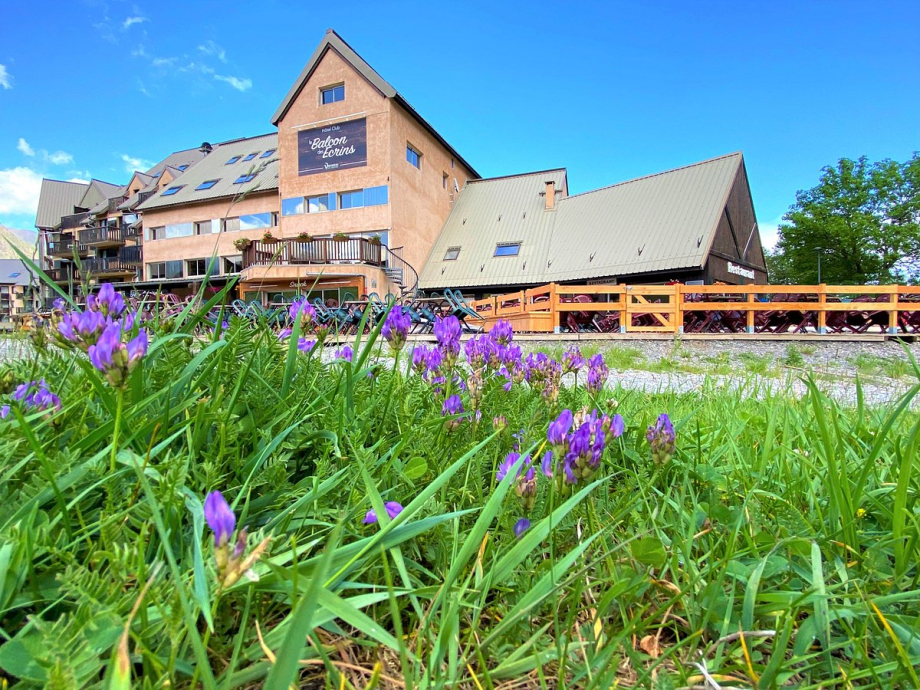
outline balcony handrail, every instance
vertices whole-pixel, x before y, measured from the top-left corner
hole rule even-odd
[[[243,267],[278,265],[286,266],[294,265],[350,263],[370,265],[379,267],[383,265],[383,254],[382,245],[363,238],[350,238],[346,240],[338,240],[331,238],[313,239],[309,241],[292,238],[268,242],[256,240],[243,250]]]
[[[126,227],[119,225],[96,225],[80,231],[80,241],[85,244],[104,242],[123,242],[126,237]]]

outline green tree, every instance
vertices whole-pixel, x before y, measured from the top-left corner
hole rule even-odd
[[[805,284],[817,283],[820,260],[821,282],[832,284],[915,282],[920,275],[920,154],[916,153],[905,164],[887,159],[870,164],[865,156],[855,160],[843,158],[834,166],[824,167],[818,186],[797,193],[796,202],[784,216],[776,249],[770,256],[771,281]]]

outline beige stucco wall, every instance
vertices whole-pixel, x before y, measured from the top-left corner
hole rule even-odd
[[[229,200],[224,199],[194,204],[187,204],[145,211],[143,215],[144,228],[149,228],[181,223],[206,221],[213,219],[268,212],[277,212],[279,208],[278,195],[274,192],[250,195],[231,206]],[[260,238],[265,230],[249,230],[236,232],[225,232],[196,236],[143,241],[144,280],[147,278],[147,264],[165,261],[212,257],[216,249],[216,255],[220,257],[241,255],[241,251],[234,247],[234,241],[243,237],[255,240]],[[277,229],[272,229],[273,234],[277,235]]]
[[[389,201],[387,205],[281,217],[281,237],[292,237],[303,231],[313,235],[390,230],[389,247],[403,247],[403,258],[420,272],[450,210],[454,177],[461,189],[471,174],[457,159],[451,168],[452,155],[403,108],[385,97],[334,50],[329,49],[278,125],[280,166],[280,198],[316,195],[384,185],[389,186]],[[319,126],[328,120],[345,121],[361,117],[367,119],[368,163],[362,167],[303,176],[298,175],[297,132]],[[345,100],[320,106],[320,88],[345,83]],[[405,160],[407,141],[423,154],[421,169],[417,169]],[[447,189],[442,188],[443,173],[449,176]]]
[[[356,286],[359,294],[375,292],[384,297],[389,291],[398,294],[398,290],[393,289],[383,271],[379,268],[357,264],[333,264],[318,266],[255,266],[245,270],[242,275],[241,288],[243,292],[264,290],[264,291],[287,290],[292,288],[291,283],[300,283],[302,287],[309,289],[318,278],[317,288],[321,288],[323,284],[333,284],[340,287],[346,284]]]

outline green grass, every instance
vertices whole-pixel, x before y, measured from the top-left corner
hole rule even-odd
[[[2,367],[4,386],[43,376],[64,401],[62,412],[0,421],[0,492],[0,668],[16,687],[100,687],[128,675],[137,687],[269,687],[382,687],[465,687],[609,688],[615,684],[662,688],[704,685],[698,663],[723,683],[759,687],[918,687],[920,593],[920,419],[911,407],[917,385],[896,406],[842,408],[812,386],[804,399],[765,391],[754,377],[731,393],[711,382],[691,394],[647,394],[611,387],[592,397],[579,385],[548,400],[524,383],[504,392],[501,379],[485,378],[481,422],[446,428],[439,397],[421,377],[375,366],[388,354],[372,334],[357,347],[354,362],[321,363],[262,326],[233,320],[224,340],[191,337],[195,327],[186,316],[153,328],[159,336],[127,387],[123,413],[117,424],[117,397],[81,354],[49,348]],[[516,540],[511,527],[525,512],[509,481],[496,483],[495,469],[519,437],[541,457],[548,424],[564,408],[614,410],[625,418],[627,432],[608,447],[592,479],[565,491],[539,475],[531,528]],[[213,541],[202,519],[201,501],[214,488],[225,493],[254,544],[271,536],[268,552],[254,567],[259,581],[242,580],[223,592],[215,587]],[[652,464],[644,431],[662,411],[676,421],[678,454],[664,467]],[[382,526],[361,524],[365,511],[395,500],[406,508]],[[630,368],[645,359],[636,348],[612,348],[603,352],[611,368]],[[745,371],[762,374],[774,366],[772,358],[741,355]],[[509,428],[496,433],[491,420],[502,414]],[[722,354],[711,364],[730,366]]]
[[[858,373],[862,375],[875,376],[883,376],[898,379],[911,375],[912,371],[910,362],[904,359],[895,357],[885,357],[864,353],[860,353],[850,360]]]
[[[759,355],[747,352],[742,352],[737,356],[742,365],[744,370],[749,374],[766,375],[771,372],[774,365],[774,359],[772,355],[768,354]]]

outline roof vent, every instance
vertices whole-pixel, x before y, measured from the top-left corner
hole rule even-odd
[[[484,270],[484,264],[482,264],[480,268],[480,272],[483,272]]]
[[[644,250],[645,246],[644,243],[642,246],[638,248],[638,254],[641,256]]]
[[[555,181],[551,180],[545,182],[545,210],[553,210],[555,206]]]
[[[523,219],[526,219],[526,211],[524,211],[523,215]]]
[[[213,148],[211,144],[207,142],[203,142],[199,149],[201,152],[207,155],[208,154],[213,150]]]
[[[522,266],[522,271],[526,271],[526,268],[527,262],[525,261]]]
[[[467,220],[465,217],[462,222],[462,225],[465,225]]]
[[[697,246],[700,247],[703,239],[703,236],[701,235],[698,237]]]
[[[500,222],[502,217],[502,216],[500,213],[498,217],[498,222]]]
[[[592,262],[593,262],[594,257],[595,259],[596,252],[594,252],[590,254],[589,259],[589,263]]]

